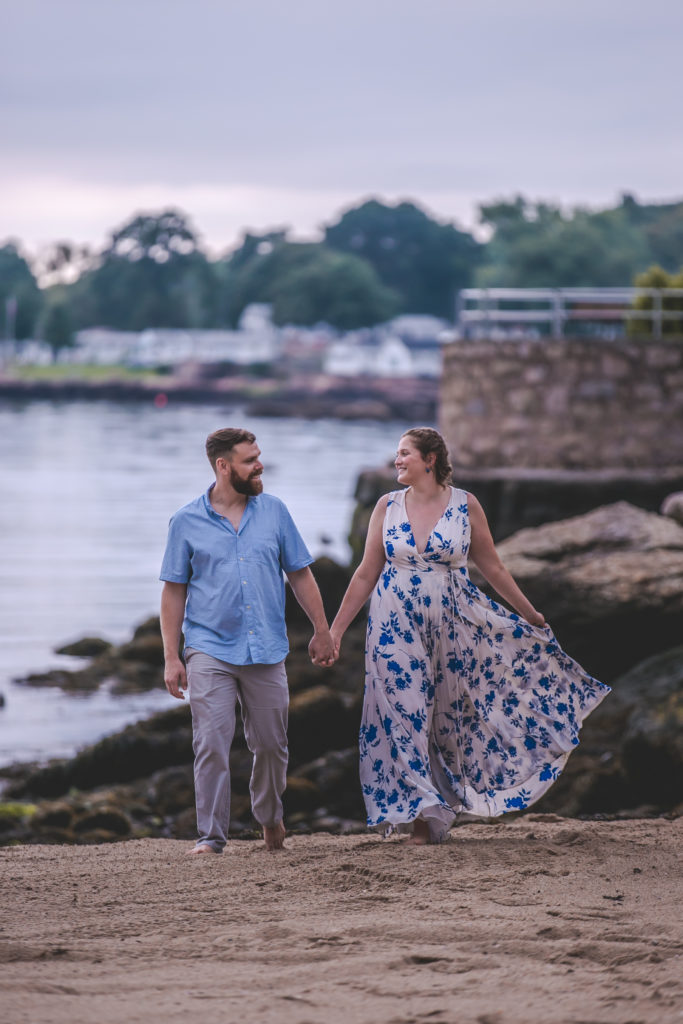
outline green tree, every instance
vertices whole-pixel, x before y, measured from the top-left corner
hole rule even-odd
[[[58,351],[73,344],[73,331],[70,312],[68,304],[64,299],[58,299],[47,305],[46,311],[42,328],[42,337],[51,347],[53,351],[53,356],[57,356]]]
[[[511,201],[500,201],[480,206],[481,221],[493,232],[486,248],[485,261],[477,273],[477,284],[484,287],[577,287],[622,286],[629,283],[636,272],[646,266],[650,257],[650,249],[646,235],[624,207],[594,213],[578,208],[565,215],[558,206],[542,203],[531,204],[519,196]]]
[[[288,242],[283,231],[260,236],[246,235],[242,244],[229,260],[226,270],[226,316],[232,324],[236,323],[243,309],[252,302],[267,302],[273,304],[273,321],[278,324],[291,323],[309,325],[324,321],[343,330],[382,322],[394,315],[398,307],[396,295],[383,286],[373,268],[364,260],[356,256],[335,252],[320,244]]]
[[[12,242],[7,242],[0,249],[0,328],[1,336],[10,340],[22,340],[34,336],[37,322],[41,312],[43,300],[39,287],[29,265]]]
[[[74,323],[80,327],[97,325],[129,330],[140,330],[150,327],[207,327],[216,325],[219,282],[214,268],[200,248],[198,239],[181,212],[168,210],[158,215],[139,214],[114,234],[93,268],[81,276],[69,291]]]
[[[455,291],[470,285],[482,254],[482,247],[469,233],[460,231],[450,224],[439,224],[413,203],[404,202],[392,207],[372,199],[342,214],[338,222],[326,228],[325,241],[328,247],[365,258],[375,270],[381,282],[399,295],[400,311],[452,317]]]

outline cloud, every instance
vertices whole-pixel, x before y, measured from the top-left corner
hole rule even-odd
[[[473,222],[477,201],[518,191],[568,202],[610,203],[622,188],[650,197],[679,194],[683,133],[676,130],[675,115],[683,9],[677,1],[653,0],[646,11],[633,0],[580,0],[560,6],[539,0],[482,0],[475,6],[443,0],[347,0],[237,3],[218,0],[120,0],[114,5],[68,0],[55,4],[22,0],[0,44],[0,115],[3,141],[0,169],[4,229],[34,240],[59,236],[97,238],[136,209],[174,204],[188,210],[215,246],[233,241],[242,226],[262,227],[286,222],[307,233],[341,207],[370,192],[389,198],[414,196],[445,218]]]

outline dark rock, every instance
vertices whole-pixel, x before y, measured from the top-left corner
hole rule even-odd
[[[149,719],[135,724],[86,748],[70,760],[57,760],[33,772],[26,778],[10,783],[6,793],[13,796],[30,794],[41,797],[56,797],[68,792],[72,788],[87,790],[108,784],[125,782],[145,776],[164,767],[190,763],[193,758],[189,707],[183,706],[153,716]]]
[[[194,806],[187,808],[176,815],[171,826],[171,834],[173,838],[193,840],[197,838],[197,834],[196,812]]]
[[[84,638],[56,649],[55,653],[65,655],[80,657],[94,657],[111,650],[112,644],[99,637],[84,637]]]
[[[194,788],[193,769],[192,764],[164,769],[156,773],[152,776],[146,796],[148,802],[154,809],[157,814],[164,816],[177,814],[189,808],[194,808]]]
[[[76,842],[82,845],[96,845],[115,842],[127,837],[115,831],[104,828],[95,828],[76,834]]]
[[[52,828],[66,829],[70,827],[73,821],[74,811],[73,807],[66,801],[47,803],[42,804],[32,820],[32,824],[39,829]]]
[[[323,684],[294,695],[290,702],[288,731],[290,755],[290,765],[295,766],[311,760],[331,750],[342,749],[351,745],[357,737],[357,732],[354,719],[347,709],[340,695]]]
[[[322,798],[319,788],[311,780],[302,777],[288,776],[287,785],[283,798],[283,803],[286,820],[293,814],[302,812],[307,813],[313,812],[320,804]]]
[[[40,673],[33,673],[14,681],[26,686],[36,687],[57,687],[70,692],[84,692],[96,690],[100,685],[104,677],[87,669],[79,671],[71,671],[60,669],[56,669]]]
[[[628,673],[618,681],[618,693],[624,704],[632,706],[622,744],[622,756],[626,777],[634,800],[646,803],[654,801],[660,806],[673,807],[683,799],[683,645],[648,660]]]
[[[131,835],[131,823],[126,814],[116,807],[102,805],[79,818],[74,825],[74,831],[79,835],[88,834],[92,836],[92,832],[101,831],[120,837]]]
[[[320,795],[319,806],[323,805],[336,815],[346,818],[365,820],[365,811],[359,779],[359,755],[357,744],[346,749],[330,751],[319,758],[298,768],[290,779],[306,780],[313,784]]]
[[[670,810],[683,800],[683,645],[647,659],[613,682],[612,692],[587,719],[581,731],[579,747],[572,754],[562,776],[535,808],[555,811],[565,815],[611,813],[646,805],[658,808],[659,813]]]
[[[661,507],[661,515],[670,517],[683,526],[683,491],[679,491],[668,495],[664,500]]]
[[[117,657],[126,661],[141,662],[147,665],[164,667],[164,655],[162,638],[160,633],[149,633],[133,637],[132,641],[119,647],[117,651]]]
[[[348,567],[341,565],[327,557],[320,557],[312,564],[311,568],[321,593],[326,614],[330,623],[336,614],[351,577],[351,573]],[[311,630],[310,623],[305,613],[296,600],[289,585],[286,592],[286,618],[288,629],[306,629],[310,640]]]
[[[136,627],[133,634],[133,641],[137,641],[144,637],[151,636],[161,636],[160,627],[160,621],[159,616],[151,616]]]

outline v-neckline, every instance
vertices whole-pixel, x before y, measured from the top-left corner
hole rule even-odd
[[[431,539],[435,532],[437,527],[446,514],[451,505],[453,498],[454,489],[451,484],[449,487],[449,497],[446,505],[440,516],[434,524],[426,540],[424,549],[420,552],[418,549],[413,527],[408,513],[406,501],[407,493],[409,488],[405,488],[403,492],[403,504],[407,522],[410,527],[411,535],[416,552],[419,557],[424,557],[429,547]]]

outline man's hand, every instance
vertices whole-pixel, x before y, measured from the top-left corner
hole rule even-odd
[[[313,663],[320,666],[327,667],[331,666],[336,661],[336,655],[332,638],[329,629],[326,629],[315,632],[309,644],[308,649],[309,655]]]
[[[187,689],[188,686],[185,666],[179,657],[175,659],[166,660],[164,671],[164,682],[169,693],[175,698],[183,700],[186,699],[182,691]]]

